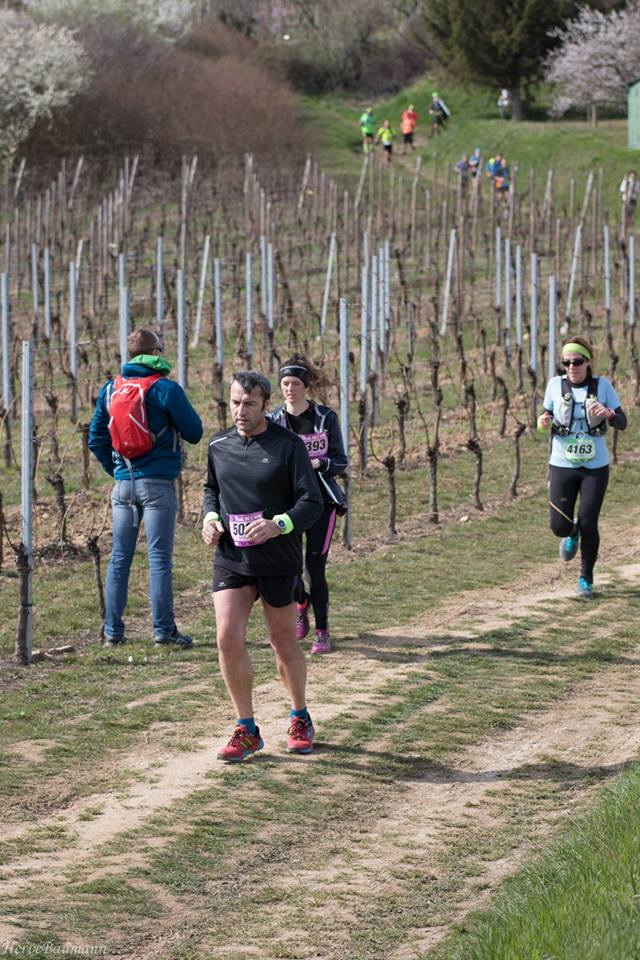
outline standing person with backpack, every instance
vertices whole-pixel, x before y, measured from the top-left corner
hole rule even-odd
[[[563,345],[561,362],[566,371],[564,375],[553,377],[547,384],[543,404],[544,410],[538,419],[538,431],[551,430],[553,435],[549,474],[550,527],[553,533],[561,539],[559,550],[562,560],[571,561],[581,545],[581,574],[578,580],[578,595],[589,600],[593,595],[593,572],[599,549],[598,519],[607,487],[609,474],[609,456],[605,435],[608,426],[620,430],[626,429],[627,420],[616,391],[606,378],[593,376],[593,351],[588,341],[575,335]],[[578,513],[574,515],[578,494],[580,502]]]
[[[167,378],[172,366],[161,355],[160,339],[151,330],[139,329],[131,333],[127,342],[130,358],[116,378],[107,382],[100,391],[89,431],[89,447],[105,469],[115,480],[111,498],[113,514],[113,546],[106,579],[106,609],[103,630],[103,646],[112,648],[125,642],[124,612],[127,602],[129,574],[142,519],[147,539],[150,594],[155,645],[174,645],[188,650],[193,639],[177,630],[173,608],[172,563],[176,517],[178,506],[176,483],[182,464],[181,439],[194,444],[200,441],[203,431],[201,420],[180,385]]]
[[[328,627],[329,591],[326,576],[326,566],[337,515],[345,513],[345,498],[336,478],[345,472],[348,462],[337,414],[329,407],[313,402],[307,395],[308,388],[312,388],[318,377],[305,356],[297,353],[283,364],[279,372],[280,388],[286,402],[268,414],[269,419],[295,433],[304,441],[315,475],[324,507],[322,515],[305,532],[305,566],[309,583],[309,594],[305,588],[304,580],[300,578],[296,610],[296,636],[301,641],[309,631],[309,605],[314,609],[315,635],[311,649],[312,654],[331,653],[331,642]]]

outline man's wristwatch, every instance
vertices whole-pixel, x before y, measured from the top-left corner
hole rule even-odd
[[[287,513],[282,514],[274,515],[272,519],[276,524],[281,534],[288,534],[292,532],[294,528],[293,522]]]

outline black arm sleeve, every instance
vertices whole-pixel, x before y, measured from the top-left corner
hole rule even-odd
[[[329,478],[337,476],[345,472],[348,464],[347,456],[345,452],[342,434],[337,416],[334,411],[330,411],[327,417],[327,429],[329,444],[328,457],[321,461],[319,470],[325,478]]]
[[[609,421],[609,425],[613,428],[622,431],[626,429],[628,421],[626,415],[621,407],[617,407],[615,410],[615,416]]]

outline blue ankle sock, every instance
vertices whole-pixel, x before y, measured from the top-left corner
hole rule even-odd
[[[256,735],[257,727],[254,717],[248,718],[239,718],[236,724],[245,726],[247,728],[247,732],[252,735]]]
[[[306,707],[298,710],[291,709],[290,714],[291,718],[299,718],[303,720],[311,719],[307,708]]]

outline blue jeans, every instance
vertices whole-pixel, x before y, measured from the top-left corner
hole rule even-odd
[[[149,583],[154,636],[158,640],[171,636],[175,630],[173,607],[172,563],[176,518],[178,506],[175,480],[145,478],[136,480],[132,506],[130,501],[131,480],[116,481],[111,497],[113,520],[113,546],[106,578],[106,606],[104,632],[106,638],[123,639],[125,629],[122,617],[127,603],[129,574],[136,546],[140,520],[144,522],[148,551]]]

